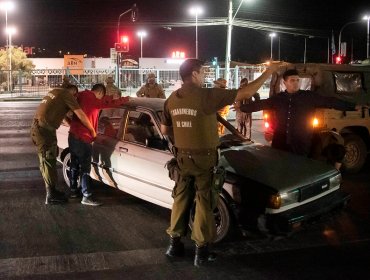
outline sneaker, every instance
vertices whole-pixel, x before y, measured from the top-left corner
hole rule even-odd
[[[99,206],[103,204],[99,202],[95,200],[94,200],[92,196],[88,197],[83,196],[82,201],[81,199],[81,204],[92,206]]]

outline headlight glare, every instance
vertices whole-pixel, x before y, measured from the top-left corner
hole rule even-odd
[[[269,204],[270,208],[274,209],[278,209],[281,207],[298,202],[299,202],[300,197],[300,193],[298,189],[296,190],[295,190],[279,194],[272,195],[270,198]]]
[[[280,194],[274,194],[276,195],[271,195],[269,201],[269,208],[275,209],[279,209],[281,206],[281,198]]]

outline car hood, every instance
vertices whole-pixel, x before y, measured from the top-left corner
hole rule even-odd
[[[319,181],[339,173],[335,168],[323,162],[296,155],[275,149],[265,145],[253,143],[254,144],[245,144],[238,146],[234,146],[221,150],[220,165],[224,166],[227,171],[243,177],[251,179],[274,189],[280,192],[286,191],[307,185]]]

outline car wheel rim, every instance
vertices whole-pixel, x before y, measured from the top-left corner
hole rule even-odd
[[[68,186],[69,187],[70,187],[69,183],[70,173],[70,165],[71,163],[70,156],[71,155],[67,154],[65,160],[63,162],[63,173],[64,179],[66,183]]]
[[[222,228],[223,221],[222,216],[220,212],[219,208],[216,208],[213,212],[217,233],[220,233]]]

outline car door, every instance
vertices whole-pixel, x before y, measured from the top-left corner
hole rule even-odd
[[[116,163],[119,152],[115,152],[117,145],[117,150],[119,150],[119,140],[122,133],[125,109],[119,108],[114,109],[110,108],[108,109],[103,109],[99,116],[97,133],[97,137],[93,143],[92,164],[91,177],[108,185],[118,188],[118,186],[113,176],[113,166],[117,165]]]
[[[125,180],[126,186],[129,192],[137,196],[157,204],[168,208],[172,207],[173,200],[171,196],[174,182],[169,179],[167,170],[165,166],[166,162],[172,158],[172,154],[170,153],[162,135],[161,135],[154,116],[149,112],[134,110],[129,110],[127,114],[127,120],[122,139],[117,148],[119,151],[117,158],[114,175],[119,180]]]
[[[167,146],[155,120],[151,112],[147,112],[134,110],[129,110],[122,116],[119,130],[115,138],[110,137],[101,133],[94,144],[94,164],[97,170],[99,179],[103,182],[140,198],[168,208],[172,206],[173,200],[171,196],[174,182],[169,179],[167,170],[165,167],[166,162],[172,158],[172,154],[168,150]],[[98,121],[104,121],[101,117]]]

